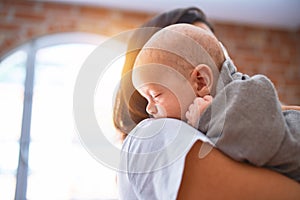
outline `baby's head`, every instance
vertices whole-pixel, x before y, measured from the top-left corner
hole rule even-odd
[[[148,102],[147,108],[147,112],[155,118],[168,117],[185,120],[185,113],[196,96],[202,97],[209,94],[213,95],[220,68],[225,59],[222,50],[218,41],[210,32],[195,26],[187,24],[172,25],[157,32],[145,45],[137,57],[132,75],[133,84],[140,94],[146,98]]]

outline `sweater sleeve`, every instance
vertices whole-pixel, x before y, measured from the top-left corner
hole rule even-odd
[[[266,165],[274,156],[279,149],[284,138],[285,130],[285,121],[281,109],[281,105],[279,101],[273,85],[267,77],[261,75],[257,75],[245,80],[236,80],[229,83],[221,90],[218,92],[209,108],[200,119],[199,128],[201,131],[206,132],[208,137],[213,141],[218,148],[235,160],[249,162],[255,165],[260,166]]]

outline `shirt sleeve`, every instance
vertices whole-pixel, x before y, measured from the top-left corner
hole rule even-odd
[[[120,200],[137,200],[138,198],[135,193],[133,186],[129,181],[127,174],[122,172],[119,172],[117,175],[118,184],[118,188]]]
[[[210,143],[206,136],[205,136],[197,130],[182,121],[167,118],[165,119],[149,119],[142,122],[129,134],[123,144],[121,156],[120,171],[124,171],[119,174],[119,193],[121,199],[149,199],[153,200],[168,199],[176,199],[183,173],[185,160],[186,155],[195,142],[200,139],[202,141]]]

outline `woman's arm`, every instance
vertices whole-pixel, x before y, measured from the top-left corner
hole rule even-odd
[[[207,200],[212,199],[241,199],[245,200],[250,199],[263,200],[268,199],[277,200],[281,199],[290,200],[294,199],[296,200],[300,199],[300,184],[282,175],[267,169],[254,167],[244,163],[237,162],[229,158],[215,148],[205,157],[199,160],[198,155],[202,142],[200,142],[195,143],[186,158],[185,168],[180,188],[178,195],[178,199],[187,199],[191,200],[196,199],[203,199]]]
[[[300,106],[285,105],[284,105],[280,106],[282,107],[282,111],[289,110],[296,110],[300,111]]]

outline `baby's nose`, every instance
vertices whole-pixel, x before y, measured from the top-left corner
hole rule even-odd
[[[150,102],[148,102],[146,109],[147,113],[151,115],[153,115],[157,113],[157,109],[154,103]]]

